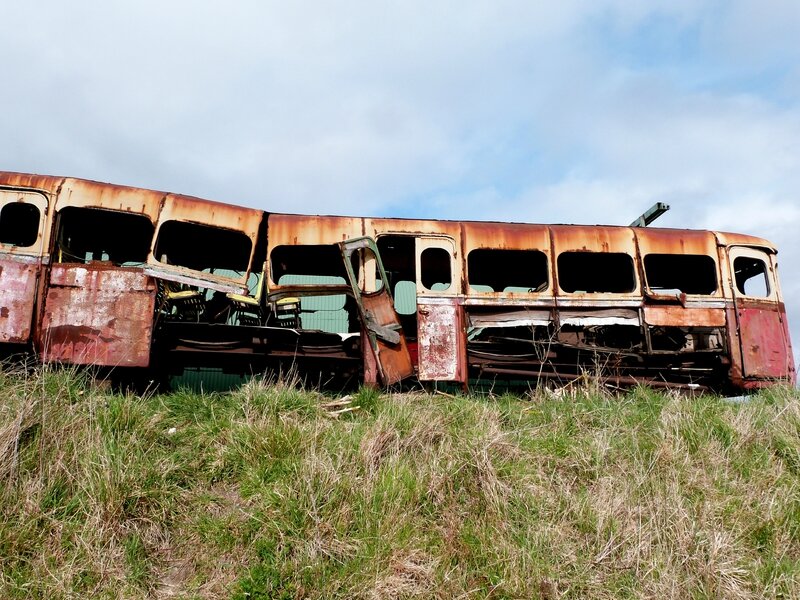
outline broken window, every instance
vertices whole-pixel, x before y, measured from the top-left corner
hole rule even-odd
[[[143,215],[134,213],[113,211],[103,209],[76,207],[66,207],[59,212],[57,241],[58,245],[57,260],[61,262],[70,262],[85,263],[91,261],[108,261],[117,265],[130,264],[140,264],[146,261],[151,245],[154,229],[153,223]]]
[[[395,310],[401,315],[413,315],[416,311],[416,272],[415,253],[416,241],[415,237],[407,235],[385,235],[378,238],[377,244],[390,288],[393,292]]]
[[[155,257],[161,263],[179,266],[198,271],[207,271],[212,273],[218,270],[228,270],[240,273],[247,271],[249,265],[252,243],[249,237],[240,231],[200,224],[180,221],[167,221],[161,225],[155,247]]]
[[[350,259],[353,273],[356,277],[358,285],[362,293],[367,294],[375,293],[383,289],[383,282],[381,279],[380,269],[375,255],[371,248],[364,247],[354,250],[350,255]]]
[[[468,279],[471,287],[481,291],[492,292],[540,292],[547,289],[549,280],[547,258],[543,252],[535,250],[474,249],[468,254]]]
[[[769,296],[771,292],[768,276],[768,269],[765,261],[760,259],[748,256],[739,256],[734,259],[733,266],[737,290],[744,295],[760,298],[765,298]]]
[[[342,255],[338,245],[287,245],[274,247],[270,255],[272,279],[276,284],[284,286],[348,286]],[[277,317],[289,307],[295,307],[296,314],[291,326],[309,330],[319,330],[334,333],[346,333],[359,325],[352,306],[352,299],[346,294],[320,294],[316,290],[313,295],[303,295],[296,298],[285,298],[277,303]]]
[[[22,202],[13,202],[3,206],[0,212],[0,243],[22,247],[29,247],[34,245],[38,238],[41,213],[35,205]]]
[[[275,247],[271,253],[270,258],[272,281],[280,285],[285,285],[283,278],[287,275],[322,276],[324,277],[333,276],[340,278],[343,285],[346,280],[346,274],[340,249],[337,245],[284,245]]]
[[[451,254],[446,249],[438,247],[428,247],[421,252],[420,259],[421,281],[422,285],[427,289],[433,291],[444,291],[450,288],[452,281]]]
[[[558,271],[558,282],[561,289],[568,293],[630,293],[636,289],[636,283],[633,258],[629,255],[624,253],[611,253],[580,251],[573,251],[560,254],[557,261]]]
[[[717,282],[716,263],[712,257],[704,255],[666,254],[649,254],[644,257],[644,265],[647,282],[650,289],[654,291],[675,291],[690,294],[707,295],[714,294],[717,290]]]
[[[358,328],[358,321],[354,317],[354,310],[350,296],[343,294],[305,295],[282,299],[276,303],[276,317],[279,321],[291,312],[292,322],[289,326],[309,330],[318,330],[334,333],[347,333],[354,327]],[[320,285],[347,285],[344,277],[331,276],[286,274],[280,278],[280,285]]]

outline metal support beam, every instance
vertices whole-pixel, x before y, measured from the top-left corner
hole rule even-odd
[[[629,225],[632,227],[645,227],[649,225],[659,217],[670,209],[670,206],[661,202],[657,202]]]

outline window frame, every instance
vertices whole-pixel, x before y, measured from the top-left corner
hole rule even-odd
[[[502,297],[509,296],[529,295],[536,296],[544,295],[548,296],[552,295],[553,287],[553,282],[552,265],[550,259],[549,252],[543,249],[537,248],[506,248],[484,247],[474,247],[467,252],[466,259],[466,283],[468,287],[468,293],[471,295],[485,295]],[[471,270],[470,267],[470,257],[475,251],[480,252],[503,252],[536,253],[542,256],[545,262],[546,286],[542,290],[522,291],[487,291],[476,289],[470,279]]]
[[[702,294],[685,292],[681,290],[686,296],[702,298],[716,298],[720,297],[722,288],[722,279],[717,258],[708,254],[699,254],[695,253],[691,254],[658,252],[649,252],[641,256],[642,266],[642,271],[644,282],[644,287],[646,295],[655,296],[663,296],[665,293],[663,289],[655,289],[651,287],[647,266],[647,258],[651,256],[687,256],[708,258],[712,261],[715,280],[715,290],[711,293]]]
[[[48,221],[49,211],[49,205],[47,197],[41,193],[26,190],[0,189],[0,210],[9,204],[13,204],[21,201],[34,206],[39,210],[39,220],[37,232],[37,237],[33,244],[29,246],[22,246],[5,243],[0,243],[0,253],[38,256],[43,253],[46,229]]]
[[[438,296],[458,296],[461,292],[461,271],[456,244],[454,239],[448,236],[426,235],[414,235],[416,240],[415,249],[417,295]],[[422,285],[422,253],[429,248],[442,249],[449,253],[451,278],[450,285],[446,290],[432,290]]]
[[[555,257],[553,263],[553,267],[558,285],[558,295],[580,298],[598,298],[606,296],[614,296],[612,297],[624,296],[628,297],[635,296],[641,296],[641,284],[637,266],[637,257],[628,252],[620,251],[600,251],[576,249],[572,250],[562,250]],[[559,262],[561,256],[568,254],[605,255],[618,255],[625,256],[632,262],[630,263],[633,286],[632,290],[619,292],[611,291],[567,291],[562,286],[563,279],[561,275],[561,268]]]
[[[774,266],[774,253],[762,248],[743,246],[732,246],[728,248],[728,252],[730,275],[729,281],[731,288],[732,295],[737,298],[750,299],[760,301],[778,302],[778,284]],[[763,262],[766,268],[765,274],[767,283],[769,290],[769,294],[765,296],[756,296],[747,294],[740,290],[736,281],[735,268],[734,270],[735,261],[739,258],[747,258],[759,260]]]

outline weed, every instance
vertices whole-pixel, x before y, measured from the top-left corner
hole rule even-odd
[[[584,386],[527,395],[389,394],[362,388],[345,403],[358,408],[337,419],[320,406],[331,399],[304,389],[291,374],[273,380],[253,379],[232,393],[197,394],[182,389],[167,395],[123,395],[106,392],[77,371],[44,369],[38,372],[0,372],[0,597],[446,598],[459,597],[524,598],[786,598],[800,595],[800,397],[793,389],[775,388],[736,405],[708,396],[690,398],[639,388],[615,396],[588,374]]]

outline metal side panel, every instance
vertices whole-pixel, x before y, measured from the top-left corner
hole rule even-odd
[[[156,291],[155,282],[141,270],[101,265],[68,265],[58,264],[52,266],[49,286],[47,290],[42,330],[39,344],[44,362],[52,361],[109,366],[148,366]]]
[[[423,381],[449,381],[466,382],[466,338],[464,328],[463,310],[458,299],[440,299],[435,302],[429,303],[419,300],[418,311],[419,379]]]
[[[737,308],[739,320],[742,351],[743,368],[745,377],[765,378],[788,378],[793,370],[791,351],[784,336],[783,328],[777,306],[766,308],[759,306],[755,303],[742,301]]]
[[[30,337],[35,300],[38,273],[41,267],[40,258],[8,254],[0,254],[0,343],[27,343]]]

